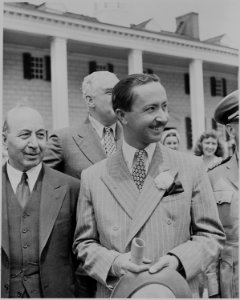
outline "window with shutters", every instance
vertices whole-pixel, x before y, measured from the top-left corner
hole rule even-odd
[[[50,56],[37,57],[33,56],[29,53],[23,53],[23,75],[24,79],[29,79],[27,80],[33,79],[37,79],[49,81],[51,80],[50,57]]]
[[[31,66],[32,74],[32,78],[37,79],[43,79],[44,68],[43,65],[43,58],[41,57],[31,57]]]
[[[147,68],[143,70],[143,73],[146,74],[153,74],[154,73],[152,69],[148,68]]]
[[[106,65],[104,65],[98,64],[96,68],[96,71],[106,71],[107,69]]]
[[[227,94],[227,82],[225,78],[221,78],[211,77],[210,80],[210,84],[211,96],[218,96],[225,97]]]
[[[189,95],[190,93],[190,82],[189,73],[185,73],[184,76],[184,84],[185,94]]]
[[[192,124],[191,119],[190,117],[186,117],[185,120],[186,133],[187,141],[187,147],[188,151],[190,148],[191,150],[193,145],[192,136]]]
[[[96,71],[108,71],[113,73],[114,72],[114,68],[113,64],[109,63],[103,64],[97,64],[97,62],[95,61],[90,61],[89,64],[89,74],[90,74]]]

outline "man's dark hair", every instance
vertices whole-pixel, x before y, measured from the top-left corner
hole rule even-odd
[[[154,74],[145,74],[139,73],[141,74],[132,74],[120,80],[114,87],[112,93],[112,101],[113,109],[114,111],[119,108],[127,112],[131,111],[132,103],[133,105],[134,97],[133,88],[137,86],[141,86],[151,82],[160,82],[160,80],[158,76]]]

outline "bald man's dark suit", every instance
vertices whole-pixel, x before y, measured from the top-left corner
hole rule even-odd
[[[75,222],[76,206],[80,185],[78,180],[43,165],[43,173],[40,204],[39,233],[39,252],[40,270],[41,288],[44,297],[51,298],[64,298],[75,297],[75,277],[74,273],[77,266],[72,253],[72,242],[75,226]],[[7,189],[10,184],[7,173],[5,164],[2,170],[2,217],[1,270],[1,297],[5,298],[9,297],[10,271],[11,259],[10,254],[9,231],[8,220],[9,222],[8,209]]]

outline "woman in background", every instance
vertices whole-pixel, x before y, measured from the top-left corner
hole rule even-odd
[[[223,145],[220,141],[217,132],[214,130],[209,130],[211,131],[207,131],[203,132],[197,141],[194,150],[194,154],[197,156],[202,156],[203,161],[206,167],[207,171],[211,169],[215,166],[220,164],[222,162],[224,155],[224,149]],[[197,276],[199,276],[199,283],[200,281],[199,290],[200,298],[205,298],[204,294],[207,289],[207,278],[205,273],[201,273]]]
[[[224,147],[219,138],[216,131],[214,130],[210,130],[212,131],[207,131],[202,134],[201,135],[196,143],[194,150],[194,154],[197,156],[202,156],[204,164],[205,164],[206,168],[206,170],[208,170],[221,163],[224,157]]]
[[[172,149],[175,150],[179,150],[180,142],[180,136],[176,129],[166,129],[168,130],[164,130],[161,137],[161,143],[167,147]]]

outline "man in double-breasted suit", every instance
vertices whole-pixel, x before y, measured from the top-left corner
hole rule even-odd
[[[216,107],[214,115],[216,122],[225,125],[227,132],[235,141],[235,147],[234,154],[210,171],[208,172],[213,189],[216,202],[218,207],[220,219],[222,223],[226,236],[226,240],[224,248],[221,252],[216,262],[212,264],[207,273],[208,278],[209,296],[220,296],[223,298],[239,298],[239,213],[239,91],[237,90],[226,96]]]
[[[52,298],[68,298],[75,297],[75,271],[77,267],[77,262],[74,258],[72,251],[73,236],[76,223],[75,219],[76,207],[80,184],[79,180],[51,169],[42,163],[46,141],[46,132],[41,115],[34,109],[24,106],[18,106],[9,111],[3,129],[3,143],[8,152],[8,160],[2,170],[2,206],[1,277],[1,297],[19,298],[39,298],[43,297]]]
[[[188,280],[193,296],[198,297],[198,273],[206,268],[209,263],[217,256],[225,238],[218,214],[209,180],[200,159],[167,148],[159,143],[162,131],[168,120],[168,103],[165,90],[156,75],[138,74],[132,74],[123,79],[114,87],[112,98],[114,110],[122,124],[124,136],[122,147],[111,157],[98,163],[82,172],[80,192],[77,213],[77,223],[73,248],[77,256],[83,263],[83,268],[87,273],[98,281],[96,297],[108,297],[117,280],[127,271],[138,273],[148,269],[151,274],[157,272],[165,266],[176,270]],[[131,243],[134,237],[142,238],[146,244],[143,263],[139,265],[134,264],[130,258]]]
[[[106,158],[108,154],[105,148],[104,141],[104,132],[106,127],[110,128],[113,142],[115,143],[115,147],[120,148],[122,133],[121,127],[112,108],[111,99],[111,94],[113,86],[119,81],[115,74],[107,71],[97,71],[85,77],[82,86],[83,97],[88,107],[89,114],[85,122],[76,127],[64,128],[52,133],[49,138],[45,155],[44,162],[55,169],[80,179],[82,171],[95,163]]]

